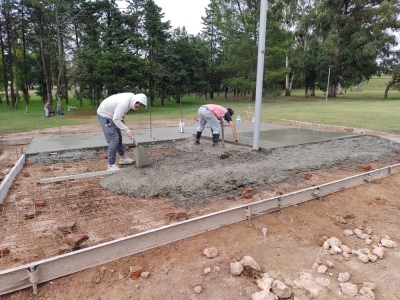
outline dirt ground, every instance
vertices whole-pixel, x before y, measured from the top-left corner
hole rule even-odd
[[[400,244],[400,175],[396,174],[382,179],[301,204],[257,217],[147,251],[39,285],[38,295],[34,297],[31,288],[1,296],[0,299],[164,299],[275,299],[266,297],[255,298],[254,294],[262,290],[256,284],[262,273],[282,282],[292,291],[290,299],[400,299],[400,247],[385,248],[383,257],[373,262],[362,263],[355,255],[332,254],[323,248],[324,241],[335,236],[352,250],[369,249],[371,253],[383,237]],[[361,167],[369,166],[373,169],[398,163],[400,146],[387,140],[372,136],[360,140],[348,139],[344,142],[330,142],[307,146],[290,147],[265,154],[251,152],[240,147],[230,146],[225,150],[213,149],[211,155],[220,159],[217,169],[205,162],[210,155],[208,144],[204,142],[196,149],[190,141],[177,145],[178,152],[169,154],[167,158],[153,150],[155,168],[151,170],[128,168],[102,180],[99,185],[118,193],[125,193],[132,197],[141,197],[148,202],[153,197],[168,197],[186,209],[191,205],[184,200],[190,198],[205,203],[212,197],[214,203],[218,203],[218,199],[234,199],[236,205],[248,200],[241,198],[244,189],[251,188],[253,201],[339,179],[367,171]],[[363,295],[344,294],[338,282],[339,273],[350,273],[349,283],[355,284],[359,291],[365,282],[375,285],[373,295],[365,288]],[[260,266],[261,272],[246,272],[236,276],[231,273],[231,263],[239,261],[246,256],[251,256]],[[40,131],[35,134],[53,134],[99,132],[95,125]],[[115,184],[124,180],[119,176],[157,180],[160,174],[169,174],[164,185],[157,185],[151,181],[135,181],[137,185]],[[369,235],[372,244],[367,244],[365,239],[355,235],[345,236],[342,232],[359,228],[364,233],[372,231]],[[136,278],[130,276],[130,267],[141,267],[147,276]],[[213,246],[218,252],[215,258],[207,258],[203,250]],[[176,126],[176,122],[159,122],[157,126]],[[254,174],[269,173],[269,180]],[[313,128],[313,124],[292,124],[298,126]],[[135,124],[135,128],[145,128],[144,124]],[[23,133],[6,137],[22,137]],[[329,127],[332,131],[346,129]]]

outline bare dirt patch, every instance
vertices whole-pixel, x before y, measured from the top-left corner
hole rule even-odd
[[[346,237],[342,235],[344,229],[371,228],[376,236],[387,235],[399,244],[400,240],[400,220],[399,174],[387,178],[292,207],[215,230],[193,237],[46,283],[39,285],[39,298],[51,299],[251,299],[251,295],[259,290],[253,276],[235,276],[230,273],[230,263],[241,260],[245,255],[251,255],[270,276],[286,283],[299,299],[348,299],[340,294],[337,279],[338,273],[348,271],[351,275],[351,281],[360,288],[365,280],[377,284],[375,299],[400,299],[399,281],[400,248],[387,249],[384,258],[374,263],[363,263],[352,257],[347,261],[340,255],[329,255],[321,248],[324,239],[334,236],[353,249],[373,248],[355,236]],[[397,162],[399,145],[388,140],[367,136],[359,138],[309,145],[276,149],[269,153],[254,153],[245,148],[229,145],[228,149],[212,149],[205,143],[195,149],[192,141],[172,145],[162,144],[149,149],[153,167],[140,169],[129,167],[110,177],[79,182],[44,185],[36,185],[39,179],[68,173],[100,170],[104,169],[104,159],[99,156],[87,159],[78,164],[59,161],[51,163],[37,162],[24,168],[12,188],[11,195],[3,206],[1,219],[4,238],[8,236],[6,229],[15,216],[31,206],[34,199],[45,198],[49,205],[41,209],[42,222],[50,222],[46,231],[40,231],[41,227],[32,226],[31,236],[39,234],[53,243],[63,243],[62,236],[54,231],[55,216],[74,216],[82,230],[93,233],[83,247],[113,239],[116,231],[123,228],[120,234],[133,234],[147,229],[182,220],[175,214],[176,210],[188,214],[179,216],[186,219],[221,209],[327,182],[363,172],[361,165],[368,165],[374,169]],[[316,296],[294,284],[302,272],[308,272],[314,276],[329,279],[330,283]],[[5,299],[35,299],[30,288],[1,297]],[[149,278],[129,278],[129,267],[139,265],[150,274]],[[312,268],[316,261],[323,263],[329,260],[334,264],[324,275]],[[213,246],[219,251],[214,259],[207,259],[203,253],[204,248]],[[22,264],[26,258],[11,255],[5,258],[13,265]],[[12,147],[6,162],[1,165],[4,170],[15,154]],[[243,191],[247,188],[253,189],[251,199],[243,198]],[[105,218],[111,220],[112,228],[102,227]],[[195,292],[195,286],[202,286],[201,294]],[[262,233],[263,228],[269,229],[266,238]],[[7,205],[11,205],[14,210],[7,210]],[[27,178],[22,173],[30,173]],[[35,258],[43,258],[44,253]]]

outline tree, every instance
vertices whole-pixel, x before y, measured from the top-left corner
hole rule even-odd
[[[394,43],[395,36],[386,29],[398,29],[399,25],[397,19],[400,9],[396,1],[375,0],[351,1],[334,0],[336,1],[323,1],[316,6],[315,23],[314,33],[321,39],[321,52],[318,59],[319,63],[318,80],[320,89],[326,89],[326,81],[328,70],[331,69],[330,84],[328,91],[328,97],[336,97],[337,88],[339,84],[343,87],[349,87],[353,84],[366,80],[377,74],[378,68],[377,58],[386,59],[392,51],[389,46]]]
[[[148,63],[148,69],[149,71],[147,75],[148,81],[148,92],[150,100],[150,104],[153,105],[155,97],[159,95],[161,98],[161,105],[164,105],[164,100],[168,93],[167,85],[163,84],[163,79],[165,75],[166,67],[163,65],[164,57],[169,54],[166,53],[167,41],[170,36],[168,32],[170,28],[169,22],[163,22],[161,21],[164,15],[159,7],[155,4],[153,0],[149,0],[144,6],[144,15],[145,19],[144,24],[146,47],[145,45],[146,52],[146,56]]]

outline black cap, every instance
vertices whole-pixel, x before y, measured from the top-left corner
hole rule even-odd
[[[234,110],[230,108],[227,109],[230,115],[233,116],[234,112]]]

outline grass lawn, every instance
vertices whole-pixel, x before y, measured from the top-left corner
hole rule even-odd
[[[304,90],[294,90],[291,97],[265,97],[262,104],[261,121],[267,123],[283,123],[282,119],[322,124],[361,128],[386,132],[400,134],[400,128],[398,121],[400,114],[400,93],[396,91],[389,91],[389,99],[383,100],[384,88],[390,77],[372,78],[369,82],[362,84],[358,89],[348,90],[334,99],[326,99],[323,92],[317,91],[316,97],[310,98],[304,98]],[[83,107],[79,107],[79,103],[74,99],[69,99],[69,105],[78,108],[74,110],[68,111],[68,105],[63,104],[65,115],[46,118],[41,100],[33,94],[28,107],[24,102],[19,104],[19,109],[13,109],[7,106],[3,97],[3,101],[0,105],[0,134],[12,133],[71,125],[77,125],[97,123],[96,108],[91,106],[88,100],[84,101]],[[183,120],[196,118],[199,105],[207,103],[214,103],[233,108],[235,112],[234,118],[239,114],[243,121],[250,121],[254,112],[254,103],[249,96],[244,96],[235,98],[230,95],[227,99],[221,94],[215,96],[212,101],[204,99],[206,97],[197,98],[193,95],[187,95],[182,98],[182,104],[177,104],[174,99],[167,101],[163,107],[157,99],[154,106],[147,109],[129,113],[125,119],[129,122],[133,121],[156,120],[166,119],[179,120],[182,116]]]

